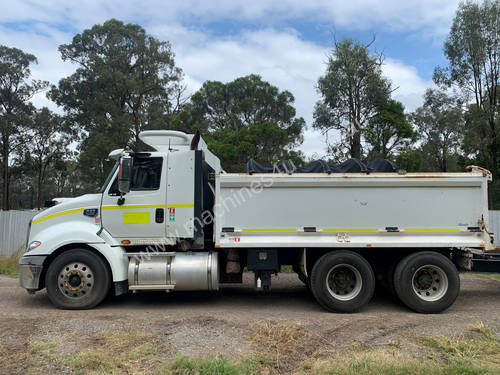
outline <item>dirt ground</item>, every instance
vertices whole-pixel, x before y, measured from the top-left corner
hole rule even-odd
[[[102,332],[132,330],[153,332],[168,348],[158,360],[167,360],[180,354],[192,357],[205,357],[211,355],[221,355],[229,358],[248,355],[259,350],[259,341],[252,340],[255,324],[267,321],[270,325],[283,323],[299,326],[311,339],[301,352],[301,358],[321,347],[340,350],[358,345],[378,346],[399,345],[409,352],[417,349],[408,338],[413,334],[452,335],[462,333],[468,326],[481,322],[490,327],[498,339],[500,332],[500,281],[484,279],[472,276],[462,276],[461,292],[455,304],[446,312],[435,315],[424,315],[411,312],[389,296],[378,292],[368,306],[356,314],[334,314],[323,311],[295,274],[282,274],[273,278],[272,291],[267,294],[256,293],[252,288],[252,274],[245,274],[244,285],[224,285],[219,292],[171,293],[148,292],[111,298],[95,309],[87,311],[64,311],[53,308],[44,290],[32,296],[19,287],[17,279],[0,276],[0,346],[10,353],[26,351],[33,342],[48,342],[60,338],[59,351],[70,353],[82,345],[89,345]],[[6,357],[0,367],[1,373],[24,373],[23,363],[6,363]],[[73,372],[69,369],[54,368],[48,363],[47,371]]]

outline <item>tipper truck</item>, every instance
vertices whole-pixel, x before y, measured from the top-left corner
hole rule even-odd
[[[294,271],[324,309],[337,312],[355,312],[370,302],[376,283],[386,286],[410,309],[423,313],[438,313],[454,303],[460,288],[459,271],[498,270],[498,259],[488,255],[494,249],[493,234],[489,232],[487,190],[491,175],[489,171],[473,166],[465,173],[419,173],[366,171],[357,173],[333,172],[302,173],[291,170],[274,173],[224,173],[218,160],[201,137],[176,131],[143,131],[139,138],[154,151],[134,152],[121,149],[112,151],[109,157],[117,161],[101,189],[96,193],[65,200],[37,214],[31,222],[24,256],[20,260],[20,285],[32,293],[45,288],[50,299],[56,307],[66,309],[87,309],[95,307],[110,293],[117,295],[129,292],[158,291],[217,290],[225,283],[241,283],[245,268],[255,274],[255,288],[264,292],[270,289],[272,277],[284,266]]]

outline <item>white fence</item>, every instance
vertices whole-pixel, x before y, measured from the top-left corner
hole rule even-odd
[[[34,211],[0,211],[0,256],[8,256],[12,254],[25,244],[28,226],[30,219],[38,212]],[[490,222],[489,227],[489,231],[495,233],[495,241],[497,246],[500,246],[500,213],[499,209],[494,211],[489,211],[489,218]]]
[[[0,211],[0,256],[8,256],[14,253],[21,247],[25,245],[28,227],[30,219],[38,212],[34,211]]]

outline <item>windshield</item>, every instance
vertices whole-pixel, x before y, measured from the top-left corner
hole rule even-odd
[[[101,188],[96,192],[100,193],[104,193],[105,190],[116,171],[119,165],[119,160],[117,160],[117,161],[110,172],[104,183]]]

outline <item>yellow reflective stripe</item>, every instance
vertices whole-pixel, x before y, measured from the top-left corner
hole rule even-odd
[[[36,224],[43,221],[60,216],[64,215],[79,212],[81,212],[85,209],[83,208],[78,208],[76,209],[75,209],[64,211],[46,216],[37,220],[33,221],[32,224]]]
[[[374,232],[378,232],[378,229],[323,229],[323,232],[362,232],[370,232],[370,233]]]
[[[294,229],[273,229],[263,228],[261,229],[242,229],[242,232],[295,232],[298,230]]]
[[[135,209],[154,208],[165,208],[165,206],[164,204],[161,204],[157,205],[124,205],[118,206],[120,205],[106,206],[102,206],[103,211],[104,210],[115,209]]]
[[[411,228],[413,229],[404,229],[405,232],[460,232],[460,229],[456,228],[440,229],[432,228],[434,229],[415,229]]]
[[[167,208],[187,208],[194,207],[194,204],[192,203],[190,204],[169,204],[168,203]]]

